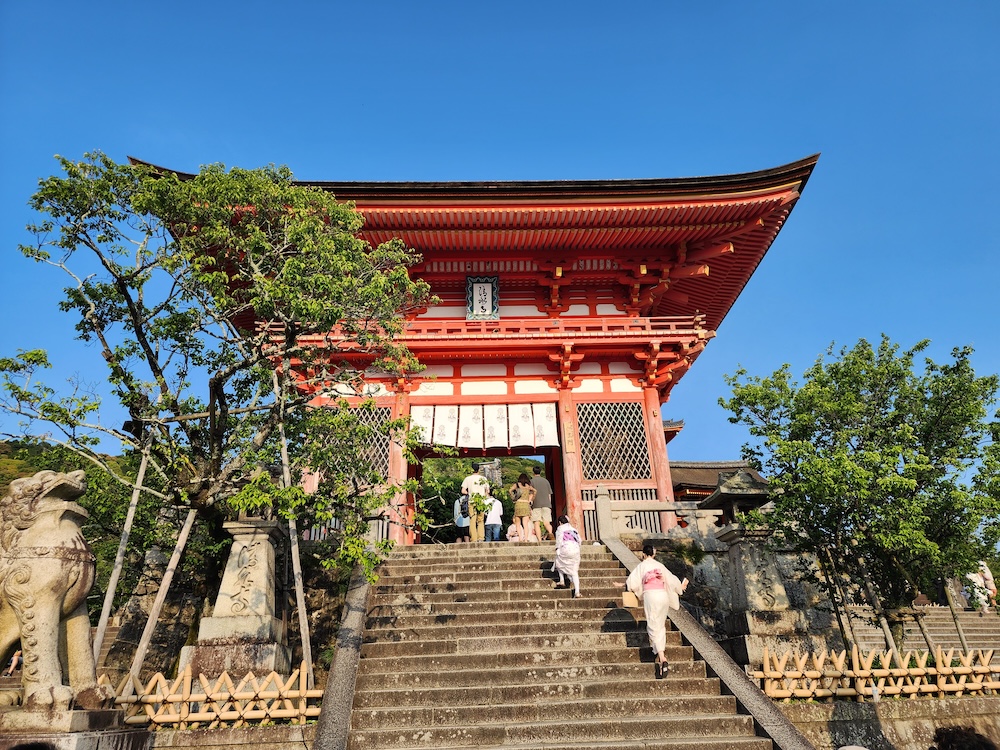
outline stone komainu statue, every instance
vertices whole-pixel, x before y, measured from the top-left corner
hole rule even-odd
[[[110,689],[97,684],[86,598],[95,580],[95,558],[81,531],[81,523],[89,514],[75,501],[86,489],[84,471],[65,473],[42,471],[29,478],[14,480],[0,503],[0,654],[9,656],[13,646],[20,639],[23,656],[22,680],[24,708],[98,708],[106,705],[113,696]],[[64,635],[66,653],[62,655],[71,686],[63,686],[59,636]],[[17,693],[0,693],[0,705],[16,704]]]

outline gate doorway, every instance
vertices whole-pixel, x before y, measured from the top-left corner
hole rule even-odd
[[[553,520],[566,510],[566,497],[560,449],[556,447],[544,448],[525,448],[518,450],[463,451],[457,456],[446,456],[428,449],[417,450],[415,463],[409,464],[407,477],[419,483],[418,494],[424,505],[424,511],[433,524],[420,534],[419,543],[452,543],[458,534],[453,521],[454,503],[459,498],[462,479],[472,472],[472,462],[488,465],[498,461],[502,491],[500,498],[504,506],[501,540],[505,540],[507,527],[512,523],[513,501],[509,499],[507,491],[522,471],[532,477],[532,467],[537,465],[553,487]],[[491,488],[496,488],[497,482],[491,479]],[[486,470],[487,477],[494,472]]]

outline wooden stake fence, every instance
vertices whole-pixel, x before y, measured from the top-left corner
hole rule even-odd
[[[125,724],[153,729],[205,729],[280,724],[303,724],[318,717],[323,690],[308,688],[308,674],[304,664],[286,679],[273,672],[259,679],[251,672],[236,683],[227,672],[213,681],[202,674],[195,678],[189,666],[173,681],[158,672],[145,684],[132,675],[127,675],[116,688],[116,707],[125,709]],[[105,675],[99,681],[108,685],[113,684]]]
[[[787,702],[793,699],[876,701],[882,698],[917,698],[921,696],[942,697],[995,694],[1000,692],[1000,665],[992,665],[993,650],[977,650],[967,653],[952,649],[936,648],[932,661],[930,652],[906,651],[901,662],[905,667],[892,667],[893,651],[874,649],[863,655],[856,645],[851,651],[808,653],[791,651],[778,655],[765,649],[763,667],[750,673],[769,697]]]

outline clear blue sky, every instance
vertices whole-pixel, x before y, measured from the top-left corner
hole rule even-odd
[[[21,258],[16,249],[31,215],[25,204],[38,178],[55,172],[54,153],[74,158],[97,148],[122,161],[129,155],[188,172],[213,161],[242,167],[287,163],[302,180],[499,180],[686,177],[759,170],[822,152],[818,167],[785,228],[706,351],[674,392],[663,413],[688,425],[669,448],[673,460],[736,459],[746,436],[715,403],[726,391],[722,376],[742,364],[754,373],[767,374],[787,360],[798,374],[832,342],[847,344],[885,332],[905,345],[932,338],[931,355],[940,360],[956,345],[973,344],[980,374],[1000,372],[1000,343],[995,327],[1000,250],[994,224],[1000,204],[1000,3],[995,2],[642,2],[287,2],[22,2],[0,1],[0,232],[3,329],[0,356],[43,345],[60,364],[56,379],[78,372],[91,381],[103,377],[97,353],[73,341],[71,321],[56,310],[62,279]]]

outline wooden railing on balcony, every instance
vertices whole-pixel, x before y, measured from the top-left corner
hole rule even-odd
[[[451,338],[564,338],[568,336],[591,338],[611,338],[634,337],[644,338],[659,334],[683,337],[710,337],[710,332],[703,328],[701,315],[695,318],[683,316],[645,318],[617,317],[588,317],[530,318],[517,318],[488,321],[472,321],[461,319],[419,319],[407,322],[404,328],[403,337],[407,342]]]

